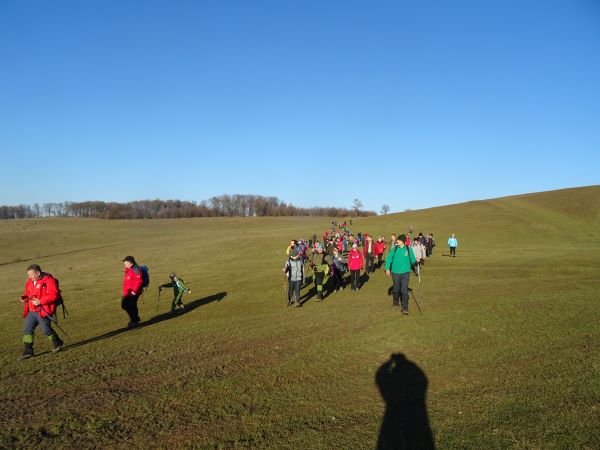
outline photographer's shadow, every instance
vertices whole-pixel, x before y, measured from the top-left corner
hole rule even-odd
[[[426,405],[427,378],[422,370],[414,363],[410,361],[401,353],[391,354],[390,359],[380,366],[376,374],[375,380],[386,405],[376,449],[435,449],[433,437],[429,422]]]

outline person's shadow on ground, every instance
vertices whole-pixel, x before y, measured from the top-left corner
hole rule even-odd
[[[375,380],[386,405],[376,449],[435,449],[433,437],[429,422],[426,405],[427,378],[422,370],[414,363],[408,360],[402,353],[391,354],[390,360],[381,365],[376,374]]]
[[[221,292],[207,297],[197,299],[187,303],[186,302],[184,311],[175,313],[169,312],[158,315],[146,321],[140,322],[139,326],[135,327],[124,327],[81,341],[65,346],[62,351],[64,351],[85,345],[94,342],[111,337],[133,330],[138,329],[178,317],[184,314],[186,314],[199,307],[206,305],[215,301],[221,301],[226,297],[227,293],[225,292]]]

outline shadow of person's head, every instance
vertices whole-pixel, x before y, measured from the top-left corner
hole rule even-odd
[[[385,412],[380,431],[377,449],[431,449],[435,448],[427,414],[426,403],[427,378],[422,370],[413,362],[409,360],[403,354],[397,353],[391,355],[390,359],[381,365],[377,371],[375,380],[385,404]]]

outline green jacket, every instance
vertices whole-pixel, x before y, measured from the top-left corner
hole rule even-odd
[[[178,278],[176,281],[172,281],[167,283],[160,286],[158,287],[163,288],[167,288],[172,287],[174,290],[174,294],[177,295],[184,292],[188,292],[189,290],[185,284],[182,280]]]
[[[406,246],[402,248],[396,246],[389,252],[385,262],[385,270],[389,270],[393,273],[401,274],[402,273],[406,273],[411,271],[411,265],[417,262],[414,254],[412,248]]]

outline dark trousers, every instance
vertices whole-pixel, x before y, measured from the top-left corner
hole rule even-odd
[[[454,257],[456,256],[456,247],[450,247],[450,255]]]
[[[383,253],[381,253],[377,255],[377,267],[380,268],[382,263]]]
[[[50,338],[58,338],[51,326],[51,320],[48,316],[41,318],[38,312],[29,312],[25,318],[23,328],[23,335],[25,336],[24,341],[29,341],[33,342],[33,336],[35,328],[40,325],[43,334]]]
[[[374,266],[375,256],[373,255],[368,255],[365,257],[366,269],[366,273],[371,273],[375,271]]]
[[[342,289],[344,284],[343,279],[343,275],[341,271],[339,269],[335,268],[333,276],[333,289],[334,291],[340,289]]]
[[[138,314],[138,310],[137,301],[140,295],[130,295],[122,297],[122,301],[121,305],[122,309],[126,311],[129,316],[131,323],[137,323],[141,321]]]
[[[350,271],[351,285],[352,290],[358,289],[360,286],[359,287],[360,281],[360,269],[356,270],[352,270]]]
[[[398,305],[400,297],[401,297],[402,310],[408,311],[408,304],[409,294],[408,289],[410,274],[410,272],[402,273],[403,274],[392,273],[393,285],[392,292],[393,298],[393,302],[394,306]]]
[[[300,303],[300,289],[302,281],[303,280],[299,280],[295,281],[289,280],[288,291],[288,306],[292,304],[292,297],[296,297],[295,298],[296,305]]]

